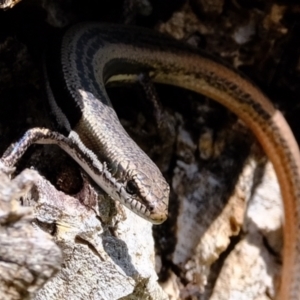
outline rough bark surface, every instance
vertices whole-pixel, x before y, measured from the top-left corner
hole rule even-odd
[[[0,299],[27,299],[32,297],[45,283],[50,278],[59,270],[62,259],[61,251],[50,236],[39,229],[35,228],[32,224],[34,217],[32,209],[28,207],[24,207],[20,205],[20,200],[26,198],[30,189],[39,177],[37,173],[31,170],[25,170],[11,181],[4,173],[0,172],[0,241],[1,245],[0,250]]]

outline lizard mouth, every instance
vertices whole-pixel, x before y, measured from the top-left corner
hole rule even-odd
[[[168,214],[167,207],[164,205],[154,205],[148,206],[135,199],[131,198],[127,198],[124,204],[131,210],[141,217],[154,224],[160,224],[164,222],[167,218]]]

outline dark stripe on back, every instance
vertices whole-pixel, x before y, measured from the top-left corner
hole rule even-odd
[[[105,47],[105,43],[103,39],[103,35],[99,28],[93,28],[85,31],[80,37],[77,42],[75,51],[76,63],[77,72],[79,73],[79,77],[81,87],[87,92],[92,93],[98,100],[107,105],[112,106],[109,100],[100,87],[95,76],[94,67],[94,63],[93,59],[98,50]],[[90,46],[87,47],[88,42]],[[91,40],[93,43],[89,43]]]
[[[82,110],[80,106],[72,96],[69,91],[67,87],[64,79],[61,58],[61,44],[62,38],[61,36],[50,43],[47,50],[46,57],[46,70],[49,82],[49,84],[56,102],[66,116],[73,129],[80,119],[82,114]]]

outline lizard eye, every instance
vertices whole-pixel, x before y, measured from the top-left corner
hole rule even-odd
[[[136,183],[132,180],[129,180],[127,183],[126,187],[126,191],[130,194],[132,195],[137,193],[138,189],[138,187]]]

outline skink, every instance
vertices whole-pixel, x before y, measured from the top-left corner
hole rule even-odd
[[[242,119],[255,135],[273,164],[280,184],[284,205],[284,240],[282,276],[277,298],[289,300],[300,299],[300,161],[299,148],[291,131],[283,116],[271,103],[258,88],[229,68],[215,61],[207,55],[171,38],[149,30],[116,25],[104,25],[92,23],[78,25],[69,29],[63,37],[61,48],[52,51],[48,57],[47,70],[47,86],[51,105],[57,116],[58,123],[71,135],[76,132],[84,145],[79,149],[84,154],[77,156],[74,144],[64,147],[94,179],[101,186],[114,198],[121,201],[138,214],[155,223],[163,222],[167,216],[167,210],[169,187],[157,168],[129,137],[120,124],[106,93],[105,85],[117,81],[135,81],[138,73],[147,73],[154,82],[182,87],[202,94],[224,105]],[[26,144],[24,136],[11,153],[16,154]],[[105,162],[106,166],[99,167],[97,163],[93,164],[93,159]],[[44,139],[51,142],[56,137],[46,133]],[[7,162],[13,155],[7,155]],[[93,173],[93,168],[98,170],[97,174]],[[108,175],[103,179],[105,171]],[[36,138],[35,142],[43,139]],[[86,151],[82,147],[90,149]]]

